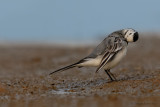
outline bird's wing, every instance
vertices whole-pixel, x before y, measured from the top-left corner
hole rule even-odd
[[[121,37],[117,34],[113,33],[109,35],[96,47],[90,55],[85,58],[96,58],[97,56],[104,55],[104,53],[110,50],[110,49],[114,44],[115,38],[119,38]]]
[[[115,54],[123,48],[123,42],[124,42],[122,38],[121,37],[117,37],[113,36],[112,37],[108,37],[107,44],[106,42],[106,47],[107,47],[103,53],[103,56],[100,64],[96,71],[97,72],[104,67]]]

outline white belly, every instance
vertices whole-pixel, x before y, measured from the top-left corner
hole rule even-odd
[[[99,66],[100,62],[101,64],[102,56],[100,56],[94,59],[90,58],[92,59],[86,59],[89,60],[85,62],[78,65],[82,66],[91,66],[95,67]]]
[[[104,69],[110,69],[114,67],[118,64],[119,64],[119,63],[126,54],[127,50],[127,48],[125,48],[123,49],[117,53],[113,60],[110,62],[105,65],[107,66],[104,66]],[[100,65],[102,58],[102,56],[100,56],[94,59],[87,59],[89,60],[85,62],[78,65],[79,66],[95,66],[96,67]]]
[[[110,69],[114,67],[118,64],[119,64],[119,63],[126,54],[127,50],[127,48],[125,48],[123,49],[117,53],[113,60],[110,62],[105,65],[107,66],[104,66],[104,69]],[[85,62],[78,65],[79,66],[95,66],[96,67],[100,65],[102,58],[102,56],[100,56],[94,59],[87,59],[89,60]]]
[[[123,59],[126,54],[127,50],[127,48],[125,48],[123,49],[117,53],[113,60],[110,62],[105,65],[107,66],[104,66],[104,69],[110,69],[114,67],[119,64],[122,59]]]

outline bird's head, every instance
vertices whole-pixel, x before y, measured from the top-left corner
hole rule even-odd
[[[123,35],[127,42],[136,42],[138,40],[139,36],[138,32],[133,29],[123,29],[122,31],[122,35]]]

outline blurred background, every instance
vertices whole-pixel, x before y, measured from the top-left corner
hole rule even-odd
[[[123,107],[127,105],[129,107],[137,106],[152,107],[159,107],[160,95],[160,48],[160,0],[0,0],[0,107],[23,107],[24,105],[27,107],[46,107],[50,106],[57,107],[88,107],[92,105],[95,107],[104,107],[108,106]],[[67,65],[74,63],[87,56],[106,36],[112,32],[124,28],[132,28],[136,30],[140,33],[140,37],[138,41],[134,43],[130,43],[128,47],[128,51],[126,56],[120,64],[110,71],[114,74],[118,81],[114,82],[110,82],[110,80],[103,70],[95,74],[96,68],[92,67],[80,68],[75,68],[49,76],[51,72]]]
[[[13,0],[0,0],[0,43],[15,42],[27,42],[53,43],[64,44],[77,43],[75,44],[82,43],[88,43],[93,42],[97,40],[97,38],[102,37],[116,30],[127,28],[133,28],[140,32],[148,31],[151,32],[158,32],[160,28],[160,6],[159,8],[160,0],[123,0],[119,1],[115,0],[81,0],[77,1],[73,0]]]

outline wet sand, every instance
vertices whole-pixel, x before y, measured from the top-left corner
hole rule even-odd
[[[49,46],[45,45],[37,46],[39,45],[16,45],[0,46],[0,106],[9,107],[21,107],[23,106],[28,107],[33,107],[37,106],[42,107],[54,106],[55,107],[63,106],[68,107],[82,106],[86,107],[90,106],[95,107],[99,106],[103,107],[110,106],[123,106],[132,107],[136,106],[147,107],[152,107],[159,106],[160,102],[160,47],[160,37],[149,36],[151,37],[141,37],[137,43],[129,44],[129,48],[126,56],[120,64],[116,68],[112,69],[113,73],[119,81],[111,82],[110,80],[103,70],[96,74],[95,73],[96,68],[89,67],[87,68],[74,68],[63,72],[59,72],[51,76],[47,75],[54,70],[75,62],[88,55],[94,47],[74,47],[64,46],[66,47],[50,45]]]

